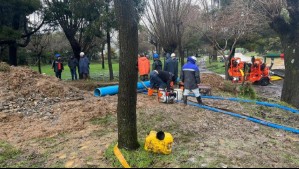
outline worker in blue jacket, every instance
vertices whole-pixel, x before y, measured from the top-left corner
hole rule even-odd
[[[199,104],[203,104],[199,88],[200,82],[200,72],[199,68],[196,63],[197,63],[197,58],[194,56],[190,57],[189,57],[187,61],[187,64],[184,65],[181,72],[181,83],[184,84],[184,92],[183,96],[184,104],[187,104],[187,98],[190,93],[193,92],[195,95]]]

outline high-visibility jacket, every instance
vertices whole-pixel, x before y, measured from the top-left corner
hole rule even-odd
[[[150,71],[150,61],[145,57],[140,57],[138,60],[138,68],[140,76],[147,75],[149,75]]]

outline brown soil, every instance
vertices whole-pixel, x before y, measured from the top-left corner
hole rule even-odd
[[[217,90],[221,89],[224,83],[224,79],[220,76],[216,74],[210,73],[205,74],[205,73],[201,75],[201,82],[203,85],[207,85],[212,87],[213,90]]]
[[[91,93],[85,92],[78,89],[58,80],[57,78],[41,75],[26,68],[13,68],[9,73],[0,73],[0,129],[1,127],[0,138],[8,141],[17,143],[26,140],[34,138],[46,137],[57,133],[75,131],[79,131],[85,128],[85,123],[93,118],[103,116],[109,113],[114,113],[116,110],[116,105],[115,98],[111,97],[101,98],[103,99],[94,98]]]
[[[117,96],[113,96],[102,98],[94,98],[92,92],[83,91],[53,77],[44,76],[25,68],[12,68],[10,72],[0,72],[0,141],[6,141],[22,151],[25,157],[39,163],[38,167],[113,167],[113,164],[106,159],[104,154],[108,147],[117,140],[117,122],[116,118]],[[137,108],[138,116],[138,129],[139,137],[142,141],[150,130],[164,130],[172,133],[175,139],[175,143],[173,147],[173,153],[166,161],[161,161],[159,156],[150,167],[249,167],[299,167],[299,137],[296,135],[262,126],[243,120],[197,108],[179,104],[167,105],[157,103],[156,97],[149,97],[145,95],[139,95]],[[245,112],[253,108],[239,103],[223,102],[204,100],[206,104],[239,112]],[[203,83],[210,84],[216,91],[223,81],[215,75],[203,75]],[[298,124],[298,118],[293,120],[290,124]],[[18,159],[12,159],[12,163],[16,163]]]

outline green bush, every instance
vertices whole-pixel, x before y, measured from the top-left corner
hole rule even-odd
[[[10,70],[10,66],[6,63],[4,62],[0,62],[0,72],[9,72]]]
[[[242,86],[240,86],[240,94],[245,97],[249,97],[251,99],[255,100],[257,97],[256,92],[250,83],[246,83]]]
[[[222,87],[222,89],[223,91],[235,94],[236,94],[238,93],[238,89],[237,91],[238,87],[237,88],[238,85],[234,83],[233,83],[230,81],[224,81],[224,83]]]

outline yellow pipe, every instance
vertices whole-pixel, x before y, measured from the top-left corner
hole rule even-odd
[[[118,147],[118,143],[114,148],[114,153],[116,157],[117,157],[119,161],[122,165],[124,168],[132,168],[130,166],[125,159]]]

